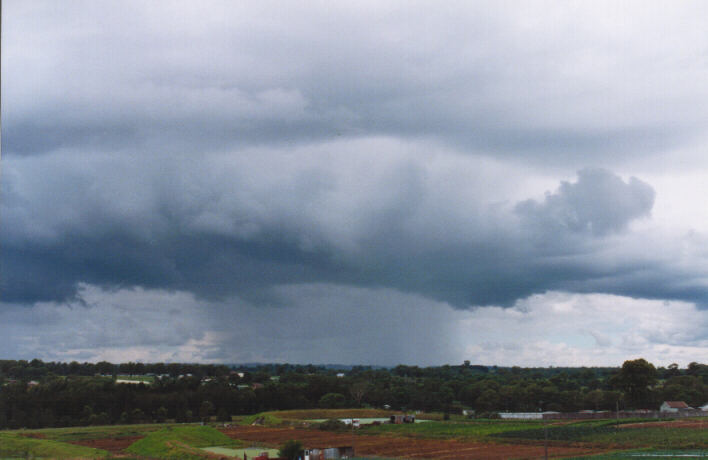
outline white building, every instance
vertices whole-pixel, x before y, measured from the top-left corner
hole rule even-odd
[[[676,413],[682,410],[690,409],[692,408],[682,401],[665,401],[660,408],[660,412]]]

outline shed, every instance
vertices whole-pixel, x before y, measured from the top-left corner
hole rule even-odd
[[[403,415],[398,414],[394,415],[391,415],[389,421],[392,424],[415,423],[415,415]]]
[[[354,458],[354,446],[342,446],[340,447],[318,447],[305,449],[304,454],[304,460],[319,460],[342,459]]]
[[[689,410],[692,408],[683,401],[664,401],[660,408],[660,412],[676,413],[682,410]]]

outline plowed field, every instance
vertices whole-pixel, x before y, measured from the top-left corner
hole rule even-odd
[[[354,445],[357,455],[393,458],[420,459],[523,459],[544,458],[544,449],[542,445],[524,444],[502,444],[465,441],[421,439],[399,437],[368,435],[357,435],[291,428],[272,428],[253,426],[240,426],[220,430],[230,438],[260,442],[274,446],[282,444],[286,440],[295,439],[301,441],[305,447],[314,448],[337,447]],[[567,457],[599,453],[603,451],[586,447],[555,447],[549,447],[549,457]]]

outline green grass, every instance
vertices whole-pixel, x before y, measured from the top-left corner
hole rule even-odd
[[[267,426],[281,425],[287,423],[285,420],[275,414],[278,412],[262,412],[257,414],[252,415],[241,418],[234,419],[238,423],[242,425],[249,425],[260,419],[263,419],[263,424]]]
[[[368,426],[362,429],[361,433],[372,434],[389,434],[401,436],[407,436],[440,439],[478,439],[493,435],[512,431],[523,430],[528,431],[542,426],[542,422],[534,421],[511,421],[489,420],[479,420],[467,422],[441,422],[433,421],[417,424],[384,424],[376,426]]]
[[[8,432],[4,433],[0,433],[0,457],[18,457],[23,458],[36,457],[59,458],[105,458],[110,455],[107,451],[45,439],[38,439],[22,436],[16,432]]]
[[[196,448],[215,446],[238,446],[239,442],[232,439],[211,427],[187,425],[167,427],[149,434],[144,438],[133,443],[126,451],[137,455],[159,458],[182,459],[191,459],[204,458]]]
[[[134,425],[115,425],[80,427],[56,428],[33,430],[28,430],[29,433],[38,433],[42,435],[47,439],[58,441],[73,441],[93,439],[116,438],[131,436],[141,436],[165,428],[165,424],[138,424]]]

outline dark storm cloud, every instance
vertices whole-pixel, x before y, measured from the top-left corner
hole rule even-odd
[[[3,300],[27,303],[72,298],[79,283],[185,290],[212,301],[236,295],[257,304],[279,304],[272,288],[281,285],[318,282],[369,287],[386,287],[417,293],[461,307],[476,305],[510,305],[520,298],[551,289],[619,293],[653,297],[695,298],[706,293],[699,279],[676,290],[673,269],[637,250],[607,262],[619,238],[631,238],[627,226],[650,212],[655,191],[647,184],[635,178],[626,181],[606,170],[581,170],[577,182],[564,182],[540,202],[531,200],[499,205],[486,204],[496,190],[487,188],[483,162],[456,168],[455,155],[438,153],[444,167],[432,167],[426,159],[410,159],[409,146],[376,139],[353,144],[348,141],[308,147],[306,151],[266,150],[220,155],[174,163],[165,158],[54,154],[7,161],[2,196],[13,197],[3,203]],[[481,201],[451,200],[446,187]],[[31,171],[52,171],[51,180],[35,174]],[[505,185],[501,177],[492,177],[501,191]]]
[[[446,331],[462,317],[492,316],[489,331],[502,330],[539,293],[551,291],[547,297],[605,293],[644,298],[691,300],[703,307],[707,291],[705,242],[698,235],[644,228],[662,191],[635,169],[646,161],[659,169],[680,166],[681,151],[701,152],[706,112],[704,4],[673,10],[647,3],[462,3],[443,8],[430,3],[304,4],[291,7],[278,2],[5,2],[3,6],[3,158],[0,197],[0,316],[30,354],[54,347],[90,359],[97,345],[145,347],[100,357],[111,359],[229,359],[239,349],[238,360],[288,359],[368,362],[378,353],[381,363],[441,361],[460,345],[446,342]],[[536,306],[535,324],[543,325],[553,314],[544,297]],[[625,300],[614,312],[643,305]],[[537,345],[549,357],[562,349]],[[129,325],[127,333],[111,326],[120,321]],[[495,349],[492,338],[477,356]],[[36,322],[47,335],[32,337]],[[412,331],[423,340],[405,343]],[[689,307],[685,318],[702,318]],[[610,295],[597,303],[616,303]]]

